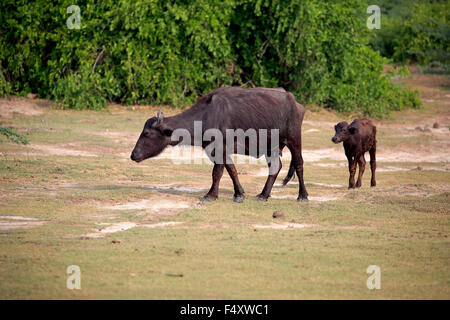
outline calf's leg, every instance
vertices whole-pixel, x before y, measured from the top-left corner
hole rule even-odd
[[[224,164],[219,164],[215,163],[213,168],[212,175],[212,181],[213,179],[212,185],[209,191],[201,200],[204,201],[213,201],[217,199],[218,197],[218,193],[220,180],[223,174],[224,166]]]
[[[377,186],[376,185],[376,180],[375,176],[376,166],[376,148],[374,145],[369,151],[370,157],[371,175],[372,173],[371,180],[371,187]]]
[[[354,178],[356,170],[357,163],[356,159],[358,158],[356,157],[354,157],[354,158],[350,155],[347,156],[348,160],[349,170],[350,175],[349,180],[349,184],[348,188],[351,189],[351,188],[355,188],[355,180]]]
[[[358,188],[361,187],[362,182],[362,178],[363,174],[364,174],[366,161],[365,162],[364,154],[361,154],[361,155],[358,161],[359,169],[358,180],[357,178],[356,186],[354,187]]]

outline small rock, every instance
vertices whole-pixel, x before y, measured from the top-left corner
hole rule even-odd
[[[416,169],[420,171],[424,169],[420,166],[419,165]]]
[[[281,211],[274,211],[273,214],[273,218],[284,218],[285,216],[283,212]]]
[[[439,123],[437,122],[436,121],[433,125],[433,129],[434,128],[436,129],[440,127]]]
[[[175,253],[178,255],[180,255],[184,253],[184,249],[180,248],[180,249],[175,250]]]
[[[415,129],[415,130],[420,131],[424,130],[419,126],[418,125]]]
[[[26,97],[29,99],[34,99],[38,96],[37,95],[32,93],[28,93]]]
[[[121,243],[121,240],[117,239],[113,239],[115,240],[112,240],[112,243],[116,244],[117,243]]]
[[[164,275],[171,277],[182,277],[185,275],[181,274],[175,274],[167,273]]]

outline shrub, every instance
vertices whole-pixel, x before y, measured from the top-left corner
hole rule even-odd
[[[28,144],[29,142],[26,138],[21,135],[11,128],[0,126],[0,135],[2,135],[6,137],[9,141],[19,144]],[[0,141],[1,143],[1,139]]]
[[[360,1],[302,1],[260,0],[256,1],[242,1],[236,10],[232,29],[238,60],[244,71],[244,81],[249,80],[264,86],[282,86],[294,92],[301,102],[325,105],[340,111],[359,111],[364,114],[373,115],[382,115],[392,110],[398,110],[407,107],[419,107],[420,103],[415,92],[402,90],[399,85],[393,84],[383,72],[383,64],[387,62],[379,54],[368,47],[370,31],[366,26],[366,5]]]
[[[381,115],[391,110],[417,106],[417,95],[390,82],[382,69],[385,60],[368,46],[370,35],[365,23],[367,18],[365,1],[285,0],[210,0],[189,1],[133,0],[77,1],[81,11],[81,28],[70,30],[65,23],[70,15],[66,11],[73,1],[64,0],[55,5],[44,0],[28,1],[3,0],[0,5],[0,25],[9,27],[0,31],[0,41],[8,45],[0,47],[0,94],[35,92],[43,97],[54,98],[65,108],[102,108],[109,100],[126,104],[169,104],[182,107],[192,103],[198,95],[222,86],[232,85],[282,87],[293,92],[301,103],[315,103],[343,111],[355,111],[371,115]]]
[[[450,2],[446,1],[384,1],[379,0],[379,5],[386,9],[382,18],[382,24],[381,29],[376,32],[376,36],[371,42],[372,46],[384,56],[390,58],[397,63],[418,63],[424,65],[439,67],[448,73],[450,64],[450,27],[449,23],[450,9]]]

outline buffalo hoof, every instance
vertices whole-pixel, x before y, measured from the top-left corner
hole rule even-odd
[[[371,182],[371,187],[375,187],[376,186],[376,182]]]
[[[269,198],[260,194],[256,196],[256,200],[259,201],[267,201],[268,199]]]
[[[233,201],[237,203],[242,203],[244,201],[245,197],[244,195],[240,195],[238,196],[234,196]]]
[[[348,189],[355,189],[357,187],[353,186],[349,186]]]
[[[204,196],[200,199],[203,202],[211,202],[216,200],[218,198],[210,195],[206,195]]]
[[[299,195],[297,199],[297,201],[309,201],[307,197],[307,195]]]

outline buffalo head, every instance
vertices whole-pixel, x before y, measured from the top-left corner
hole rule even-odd
[[[337,144],[346,140],[353,134],[357,133],[357,128],[352,126],[349,126],[347,122],[343,121],[345,122],[341,122],[336,125],[335,126],[335,134],[331,140],[332,140],[332,142]]]
[[[146,159],[157,156],[159,154],[168,146],[171,141],[172,130],[164,123],[163,115],[160,109],[157,114],[157,117],[153,117],[147,120],[145,124],[142,132],[131,154],[131,160],[138,162],[140,162]]]

